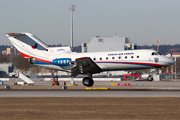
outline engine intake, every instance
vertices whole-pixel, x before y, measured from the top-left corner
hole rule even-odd
[[[70,66],[71,64],[71,59],[69,58],[57,58],[59,59],[54,59],[53,62],[54,65],[63,66]]]
[[[35,61],[36,63],[35,58],[28,58],[28,62],[31,64],[35,63]]]

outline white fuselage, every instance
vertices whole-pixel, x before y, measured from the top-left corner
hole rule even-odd
[[[37,65],[49,68],[64,71],[72,70],[71,69],[74,65],[76,59],[84,57],[89,57],[104,71],[125,70],[142,69],[155,68],[159,68],[169,66],[175,63],[175,61],[165,56],[161,55],[157,51],[153,50],[135,50],[115,51],[103,52],[83,53],[79,53],[71,52],[70,47],[49,47],[44,43],[36,37],[30,33],[8,33],[6,34],[10,41],[17,49],[22,55],[25,58],[32,58],[35,60],[34,64]],[[63,58],[70,59],[71,61],[71,65],[55,65],[52,60],[59,59],[65,59]]]
[[[72,61],[72,65],[68,66],[60,66],[41,64],[36,64],[42,66],[59,70],[69,70],[74,66],[73,62],[74,64],[75,59],[85,57],[89,57],[104,71],[124,70],[142,69],[155,68],[159,68],[168,66],[174,63],[174,62],[172,59],[168,58],[165,56],[157,54],[158,55],[152,55],[152,53],[157,53],[156,51],[152,50],[129,50],[125,51],[115,51],[103,52],[85,53],[61,53],[48,56],[50,61],[57,58],[70,58]]]

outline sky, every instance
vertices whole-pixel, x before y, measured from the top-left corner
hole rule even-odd
[[[116,34],[120,37],[130,37],[130,42],[135,43],[138,45],[157,45],[156,41],[150,41],[156,39],[160,39],[160,45],[171,45],[180,44],[180,0],[0,0],[0,45],[12,45],[9,41],[5,35],[5,33],[20,32],[30,32],[43,41],[47,44],[51,45],[55,44],[70,45],[70,24],[71,26],[70,17],[71,19],[69,8],[72,2],[76,6],[73,15],[74,46],[82,45],[80,43],[87,43],[91,41],[91,37],[100,36],[112,36]]]

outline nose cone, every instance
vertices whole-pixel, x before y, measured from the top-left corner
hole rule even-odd
[[[169,58],[168,59],[168,65],[166,66],[170,66],[176,63],[175,62],[173,59]]]
[[[171,65],[175,64],[175,61],[171,59]]]

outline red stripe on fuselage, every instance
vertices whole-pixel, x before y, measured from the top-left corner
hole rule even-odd
[[[32,57],[23,53],[19,51],[21,55],[25,58],[32,58]]]
[[[52,61],[49,61],[38,58],[33,57],[25,54],[19,51],[21,55],[25,58],[35,58],[35,60],[48,63],[52,63]]]
[[[90,57],[82,57],[80,58],[76,58],[79,59],[85,59]]]
[[[134,64],[139,64],[143,65],[141,64],[146,65],[148,65],[160,67],[163,65],[151,63],[146,63],[134,62],[123,62],[121,63]]]
[[[127,64],[131,64],[144,65],[149,65],[153,66],[162,67],[163,65],[151,63],[147,63],[135,62],[129,62],[119,61],[121,62],[113,61],[97,61],[94,63],[118,63]]]
[[[47,63],[52,63],[52,61],[42,60],[44,59],[35,58],[35,60]]]

